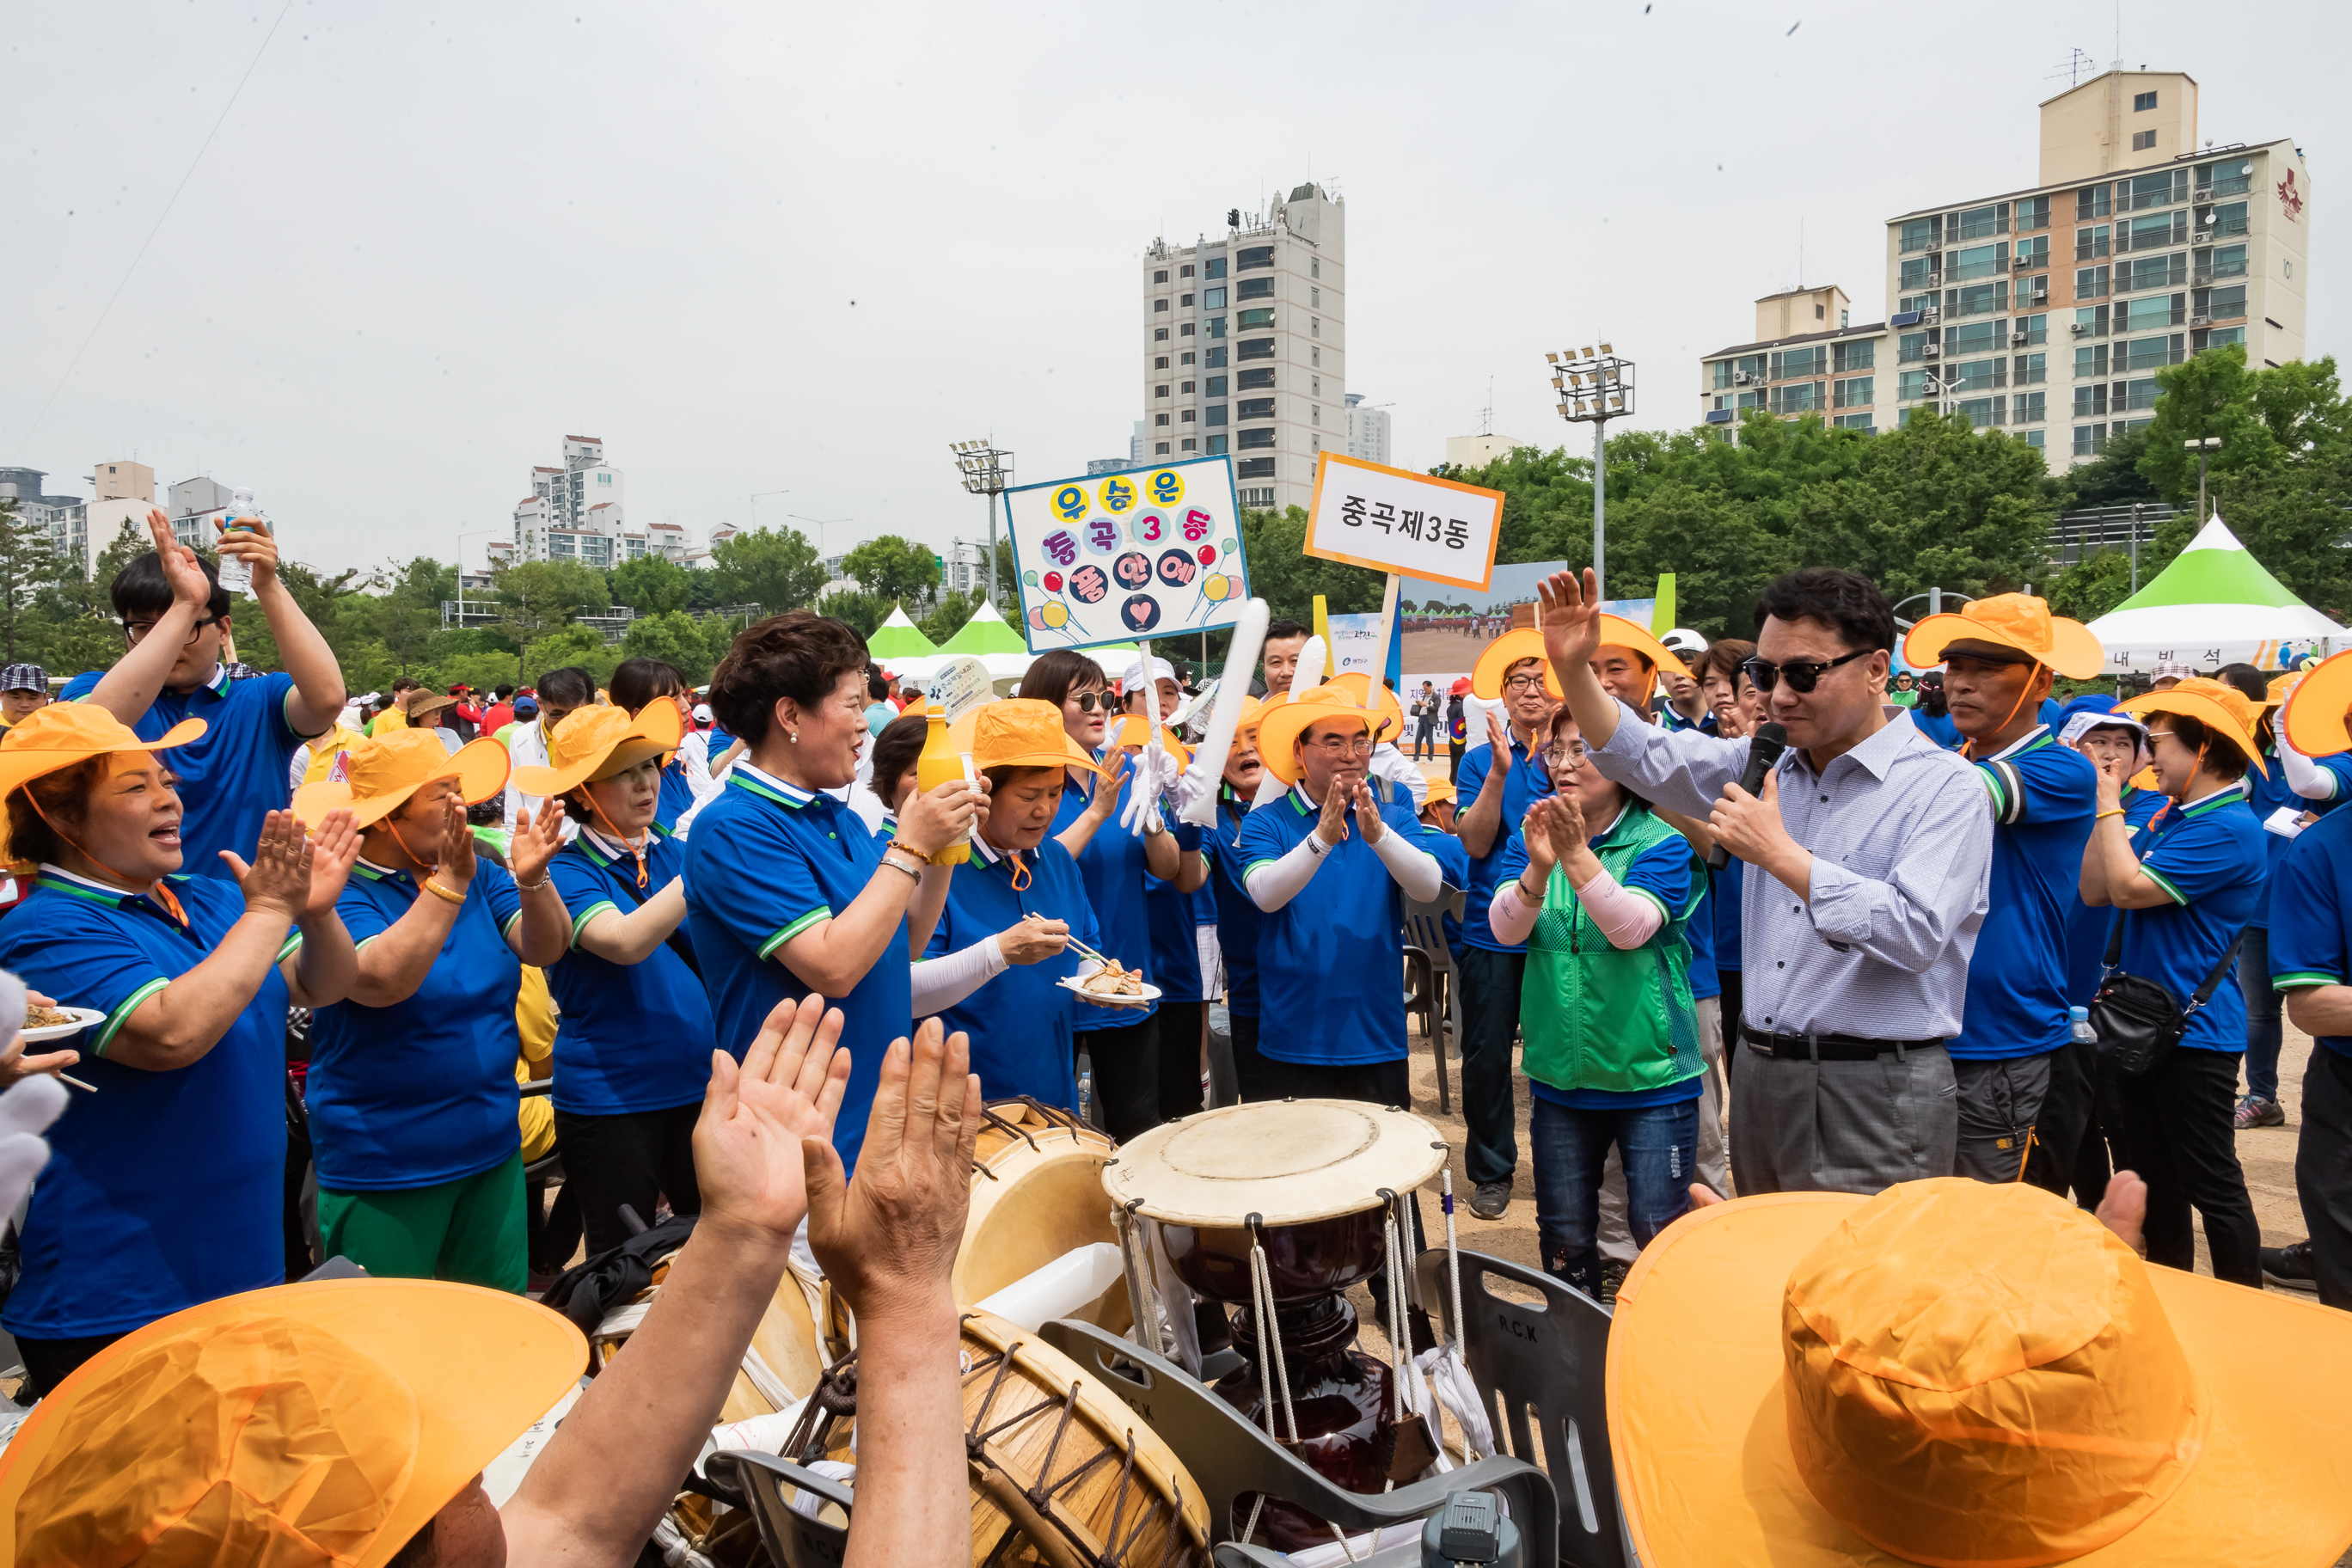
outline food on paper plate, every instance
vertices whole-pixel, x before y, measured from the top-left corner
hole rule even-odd
[[[23,1028],[30,1030],[71,1025],[77,1020],[74,1014],[27,1003],[26,1010],[26,1018]]]
[[[1081,988],[1092,994],[1103,995],[1141,997],[1142,984],[1139,974],[1126,969],[1115,960],[1109,960],[1106,966],[1080,982]]]

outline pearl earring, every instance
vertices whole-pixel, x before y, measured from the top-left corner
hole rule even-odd
[[[797,744],[797,731],[788,731],[788,739],[791,743]]]

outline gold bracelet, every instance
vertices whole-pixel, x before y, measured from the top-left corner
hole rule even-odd
[[[466,894],[453,891],[440,885],[430,876],[420,884],[422,888],[452,905],[462,905],[466,900]]]
[[[2125,808],[2118,806],[2099,811],[2095,815],[2095,821],[2112,816],[2119,816],[2126,815]]]

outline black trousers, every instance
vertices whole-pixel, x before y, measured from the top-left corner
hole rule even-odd
[[[1266,1065],[1257,1049],[1260,1020],[1258,1016],[1232,1014],[1230,1017],[1233,1055],[1238,1098],[1244,1102],[1280,1098],[1273,1092],[1265,1068]]]
[[[2049,1084],[2033,1128],[2033,1146],[2025,1163],[2024,1180],[2064,1199],[2076,1180],[2083,1143],[2095,1136],[2093,1106],[2095,1047],[2072,1041],[2051,1054]],[[2089,1205],[2095,1209],[2101,1193],[2089,1194]]]
[[[1160,1030],[1157,1012],[1136,1024],[1122,1027],[1096,1029],[1076,1034],[1076,1047],[1087,1052],[1092,1062],[1095,1120],[1114,1138],[1124,1142],[1160,1123]]]
[[[1458,783],[1459,767],[1466,749],[1466,742],[1448,741],[1449,757],[1448,776],[1449,782]]]
[[[691,1146],[691,1134],[700,1110],[699,1101],[668,1110],[606,1115],[579,1115],[558,1109],[554,1112],[558,1146],[562,1157],[566,1188],[575,1198],[590,1256],[621,1245],[631,1234],[618,1214],[625,1203],[648,1226],[654,1223],[657,1198],[666,1194],[675,1214],[699,1214],[700,1197]]]
[[[1203,1107],[1201,1082],[1202,1044],[1205,1038],[1207,1004],[1202,1001],[1174,1002],[1162,1001],[1154,1014],[1159,1031],[1157,1109],[1161,1121],[1172,1121],[1199,1112]]]
[[[2239,1053],[2177,1046],[2147,1073],[2137,1078],[2113,1077],[2116,1123],[2108,1130],[2119,1167],[2134,1169],[2149,1184],[2146,1234],[2148,1261],[2188,1271],[2194,1268],[2191,1207],[2202,1216],[2215,1278],[2261,1289],[2260,1232],[2236,1152],[2232,1114],[2237,1097]]]
[[[1463,1026],[1459,1082],[1465,1129],[1465,1172],[1471,1184],[1513,1181],[1517,1162],[1514,1039],[1520,1017],[1527,955],[1465,945],[1459,950],[1457,984],[1461,986]]]
[[[2312,1243],[2319,1298],[2324,1305],[2352,1311],[2352,1059],[2325,1046],[2315,1044],[2306,1071],[2295,1167],[2298,1195]]]
[[[103,1349],[126,1335],[121,1333],[79,1338],[40,1340],[17,1337],[16,1342],[29,1380],[18,1396],[18,1404],[28,1404],[53,1392],[64,1379]]]

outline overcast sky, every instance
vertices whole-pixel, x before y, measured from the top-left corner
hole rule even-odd
[[[887,531],[941,543],[984,530],[982,504],[958,489],[948,443],[992,432],[1034,481],[1123,453],[1139,403],[1137,259],[1155,234],[1184,241],[1310,176],[1347,200],[1350,390],[1393,407],[1396,462],[1425,467],[1493,401],[1497,431],[1557,444],[1541,351],[1604,335],[1641,363],[1643,426],[1690,424],[1696,355],[1750,338],[1753,298],[1801,282],[1841,282],[1863,321],[1883,312],[1884,219],[1901,211],[2036,184],[2037,102],[2063,89],[2070,49],[2117,58],[2113,0],[1927,6],[1862,3],[1242,5],[456,5],[155,0],[12,9],[0,100],[1,462],[50,469],[50,490],[84,495],[90,463],[136,455],[165,483],[202,472],[254,489],[298,557],[331,568],[463,548],[473,563],[568,432],[603,437],[636,522],[830,521],[828,550]],[[2141,0],[2123,8],[2122,59],[2200,79],[2201,138],[2301,141],[2313,168],[2311,353],[2343,352],[2352,310],[2338,293],[2330,173],[2352,117],[2342,79],[2352,9],[2315,1],[2237,8]]]

